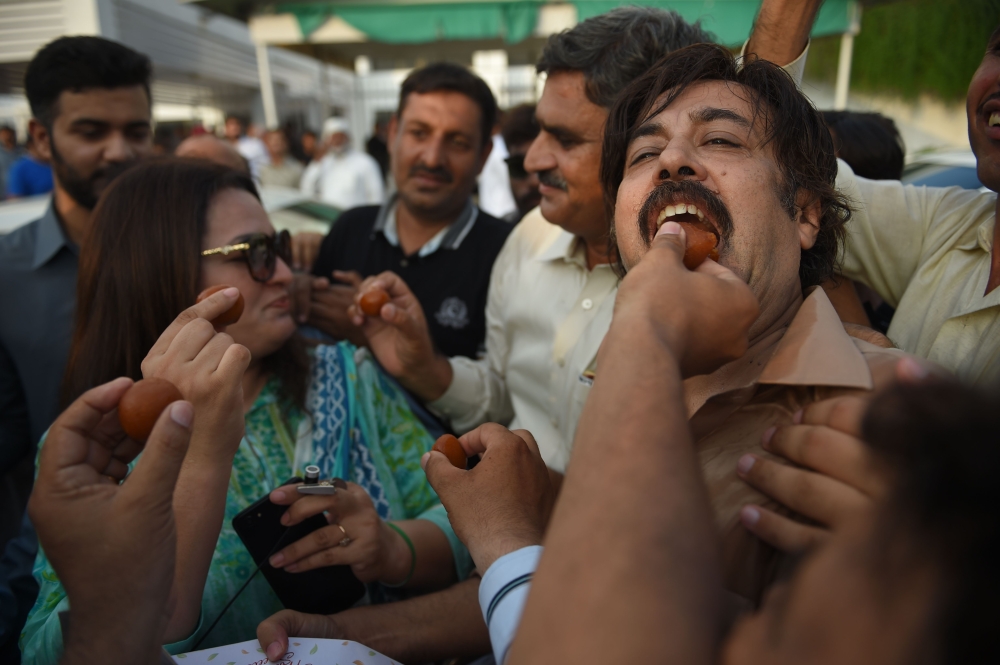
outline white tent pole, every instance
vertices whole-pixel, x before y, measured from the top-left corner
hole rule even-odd
[[[844,110],[847,106],[853,51],[854,37],[860,32],[860,7],[857,2],[853,2],[848,5],[848,11],[851,15],[850,25],[841,38],[838,66],[835,88],[834,110]]]
[[[268,129],[276,129],[279,125],[272,77],[271,73],[268,53],[266,44],[257,44],[256,51],[259,80],[265,118],[265,123]]]
[[[847,106],[851,64],[853,49],[854,35],[849,32],[842,34],[840,46],[835,92],[834,110],[844,110]]]

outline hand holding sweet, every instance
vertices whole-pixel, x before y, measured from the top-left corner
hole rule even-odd
[[[116,407],[133,382],[124,377],[89,390],[68,407],[51,426],[40,454],[38,476],[27,508],[41,544],[65,588],[71,604],[71,628],[65,645],[68,662],[97,662],[107,657],[107,644],[115,644],[116,653],[126,662],[155,662],[173,609],[168,599],[174,577],[176,534],[173,507],[173,492],[188,446],[194,412],[189,402],[174,402],[160,414],[145,446],[143,456],[125,483],[118,482],[141,447],[126,437],[118,423]]]
[[[748,331],[758,316],[759,306],[750,288],[733,272],[708,258],[694,270],[689,270],[682,264],[687,240],[684,229],[676,222],[666,222],[660,227],[648,251],[621,282],[616,298],[613,326],[623,327],[652,325],[654,333],[674,352],[683,377],[710,373],[719,367],[741,357],[749,345]]]
[[[526,430],[511,430],[494,423],[488,423],[462,436],[459,440],[468,456],[483,454],[479,462],[472,470],[459,469],[441,452],[433,451],[425,454],[422,464],[429,481],[444,505],[456,534],[468,548],[478,570],[483,574],[496,559],[520,548],[541,543],[557,493],[534,439]]]
[[[231,462],[244,432],[242,377],[250,361],[250,354],[246,347],[235,343],[230,335],[216,331],[210,321],[231,308],[239,296],[238,290],[231,287],[215,293],[181,313],[161,335],[142,362],[142,371],[145,378],[162,378],[173,383],[187,400],[193,403],[198,414],[196,430],[199,434],[192,448],[192,455]]]

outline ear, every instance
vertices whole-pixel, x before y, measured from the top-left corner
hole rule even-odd
[[[51,136],[44,124],[35,118],[31,118],[28,127],[28,131],[31,136],[36,149],[41,157],[51,163],[52,159]]]
[[[801,249],[806,250],[811,249],[815,243],[820,229],[821,207],[819,197],[812,193],[800,189],[796,196],[796,220],[798,228]]]

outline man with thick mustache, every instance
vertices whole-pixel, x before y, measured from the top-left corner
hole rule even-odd
[[[484,344],[486,300],[491,267],[512,227],[482,212],[471,199],[477,178],[492,148],[491,131],[496,115],[496,103],[486,83],[462,66],[441,63],[413,71],[402,84],[398,111],[389,124],[391,171],[397,191],[385,205],[358,207],[343,213],[324,240],[312,269],[315,276],[309,308],[309,322],[332,336],[363,342],[363,338],[347,320],[347,311],[361,278],[392,270],[408,281],[428,318],[431,339],[440,353],[476,357]],[[347,282],[342,285],[327,285],[330,278]]]
[[[532,431],[549,468],[561,473],[565,470],[581,408],[591,383],[597,351],[610,322],[618,279],[612,268],[608,240],[609,223],[598,173],[607,112],[622,89],[670,51],[713,39],[698,24],[690,25],[678,14],[653,8],[623,7],[587,20],[549,40],[536,68],[548,76],[535,112],[540,131],[524,158],[525,170],[539,174],[541,205],[519,223],[494,265],[487,308],[486,358],[450,357],[434,351],[427,339],[425,316],[407,292],[407,285],[390,274],[376,279],[397,299],[391,315],[381,320],[358,318],[379,361],[412,392],[446,416],[457,432],[465,432],[489,420]],[[813,15],[801,10],[798,3],[770,0],[764,4],[747,48],[778,64],[787,64],[799,76]],[[766,36],[779,34],[784,38],[780,45]]]
[[[762,445],[776,426],[791,424],[799,411],[822,399],[867,394],[892,380],[903,353],[849,337],[819,283],[831,276],[850,212],[835,186],[837,167],[830,135],[821,117],[786,74],[768,63],[752,61],[741,69],[726,48],[698,44],[670,55],[624,91],[611,111],[603,143],[601,178],[608,200],[621,268],[627,272],[612,323],[613,352],[602,349],[596,368],[597,382],[608,372],[620,385],[614,398],[605,389],[588,400],[553,522],[585,505],[616,504],[626,495],[658,515],[662,494],[650,486],[669,487],[685,505],[696,506],[706,490],[713,515],[686,516],[684,532],[704,534],[712,520],[721,540],[720,570],[727,589],[756,603],[779,572],[783,558],[744,529],[737,514],[745,503],[763,498],[736,476],[737,460],[772,458]],[[483,575],[479,601],[488,620],[497,661],[504,661],[537,562],[554,489],[546,489],[543,459],[531,435],[488,424],[462,438],[468,452],[486,452],[479,464],[470,472],[455,471],[438,453],[429,453],[424,468]],[[689,348],[674,366],[686,380],[673,391],[660,393],[648,374],[670,373],[670,364],[623,356],[622,332],[636,329],[636,340],[649,330],[668,338],[674,330],[691,327],[700,298],[731,298],[728,308],[706,302],[705,335],[692,328]],[[696,227],[711,229],[719,238],[719,259],[674,275],[650,249],[656,235],[691,237]],[[684,479],[691,467],[634,472],[645,455],[652,463],[675,441],[660,437],[661,429],[632,425],[627,415],[677,427],[676,416],[688,419],[694,448],[686,447],[687,460],[700,465],[704,486]],[[669,529],[634,508],[626,514],[591,511],[587,530],[593,537],[647,543]],[[591,462],[601,437],[608,446],[630,450],[636,491],[627,480],[596,494],[586,488],[601,485],[590,463],[577,472],[578,452]],[[627,551],[639,565],[627,575],[636,581],[620,591],[642,602],[644,581],[665,578],[672,559],[657,560],[640,553],[644,545]],[[579,557],[568,557],[564,528],[557,537],[559,553],[548,563],[548,580],[580,576]],[[610,625],[618,622],[598,610],[578,611],[591,598],[610,598],[616,589],[582,590],[564,605],[566,615],[602,616]],[[546,642],[538,613],[524,617],[536,649]],[[609,662],[581,649],[573,657],[548,655],[551,660]],[[652,308],[646,315],[636,302],[654,302],[658,299],[684,306]],[[575,641],[585,645],[597,622],[587,619]],[[620,374],[622,365],[633,366],[634,386]],[[738,286],[727,289],[704,288],[710,281]],[[611,549],[580,547],[579,531],[572,547],[599,552]],[[621,556],[608,565],[623,572]]]

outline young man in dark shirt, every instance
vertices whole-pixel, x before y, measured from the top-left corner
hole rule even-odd
[[[477,178],[493,146],[489,136],[496,117],[496,103],[486,83],[463,67],[441,63],[415,71],[403,82],[398,112],[389,125],[391,172],[397,191],[384,206],[359,207],[344,213],[324,240],[312,273],[347,283],[312,290],[309,323],[335,337],[350,337],[355,330],[347,319],[346,309],[361,278],[393,270],[408,284],[427,313],[431,337],[442,354],[476,357],[485,341],[485,308],[491,268],[512,226],[482,212],[470,198]]]

